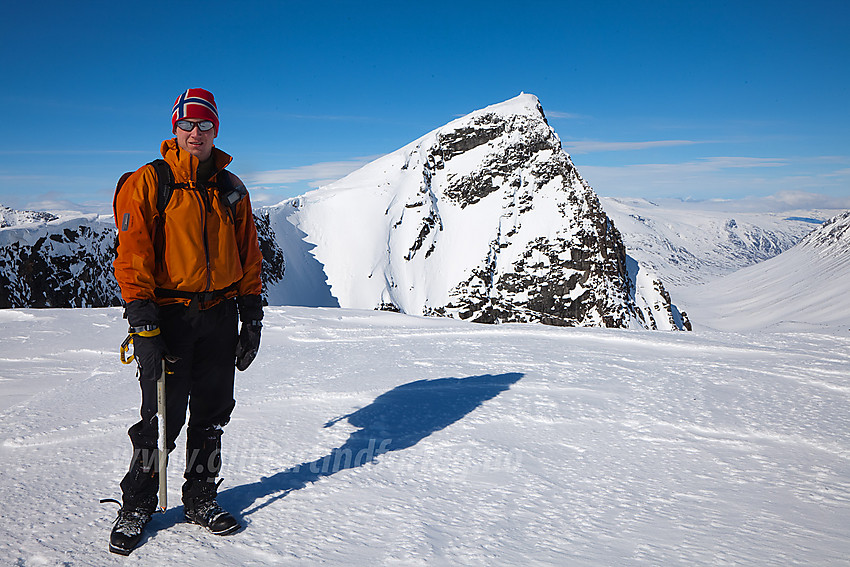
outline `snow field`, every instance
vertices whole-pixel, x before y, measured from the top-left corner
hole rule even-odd
[[[180,498],[183,435],[169,465],[169,511],[152,519],[145,541],[127,560],[107,553],[106,545],[116,506],[97,503],[98,498],[115,496],[131,454],[126,430],[137,418],[138,393],[133,369],[119,364],[117,350],[126,330],[118,309],[0,311],[0,460],[0,502],[0,561],[11,565],[216,564],[263,565],[311,564],[550,565],[845,564],[850,548],[850,378],[850,337],[815,333],[672,333],[517,325],[490,326],[369,311],[269,307],[260,355],[248,371],[237,374],[237,407],[224,435],[224,466],[220,502],[241,519],[246,529],[224,539],[182,522]]]

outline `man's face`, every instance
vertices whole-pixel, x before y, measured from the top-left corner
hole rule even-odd
[[[210,157],[212,151],[214,138],[216,138],[215,127],[205,132],[196,126],[189,132],[177,127],[175,132],[177,140],[178,146],[196,157],[201,161],[204,161]],[[185,119],[189,122],[195,123],[202,122],[200,119]]]

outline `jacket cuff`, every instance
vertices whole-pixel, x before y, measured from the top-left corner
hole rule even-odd
[[[237,302],[239,313],[239,317],[242,322],[259,321],[263,320],[263,307],[261,295],[244,295],[237,298]]]
[[[146,300],[134,300],[126,304],[125,309],[125,315],[131,327],[143,327],[149,325],[158,326],[159,322],[158,306],[154,301],[145,299]]]

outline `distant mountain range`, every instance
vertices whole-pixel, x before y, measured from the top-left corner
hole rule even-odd
[[[675,305],[678,290],[713,280],[786,251],[837,211],[802,210],[783,214],[735,210],[735,204],[599,198],[579,174],[534,96],[524,94],[453,121],[322,189],[255,211],[264,257],[265,294],[270,304],[347,307],[390,310],[418,315],[447,316],[486,323],[527,322],[573,326],[601,326],[673,330],[689,328],[688,318]],[[119,292],[110,272],[115,232],[112,217],[0,209],[0,307],[48,306],[73,307],[119,305]]]
[[[775,256],[797,244],[803,237],[829,219],[843,212],[839,210],[808,209],[802,210],[753,210],[735,201],[714,201],[692,202],[669,199],[656,200],[612,198],[602,197],[601,201],[606,212],[621,232],[629,254],[640,263],[658,274],[670,288],[704,283]]]

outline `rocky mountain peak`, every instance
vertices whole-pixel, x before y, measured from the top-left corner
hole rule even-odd
[[[449,316],[481,322],[539,322],[553,325],[666,328],[682,328],[682,320],[671,305],[659,280],[639,289],[627,267],[627,256],[619,233],[603,210],[596,195],[577,171],[548,122],[537,97],[523,93],[514,99],[467,114],[338,181],[280,206],[275,227],[290,224],[309,246],[291,246],[289,257],[313,257],[321,267],[318,284],[342,307],[390,309],[412,314]],[[290,300],[297,294],[284,279],[277,294]],[[665,314],[644,313],[650,304]],[[636,301],[644,292],[652,294],[652,300]]]

